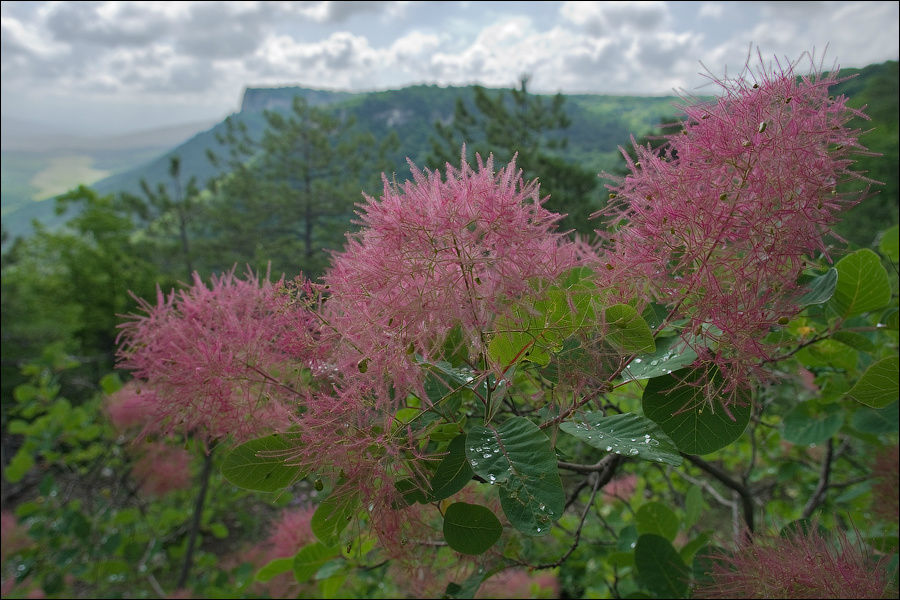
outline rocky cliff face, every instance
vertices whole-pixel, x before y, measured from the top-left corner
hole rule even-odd
[[[322,90],[317,90],[301,87],[292,86],[288,87],[266,88],[245,88],[240,112],[261,112],[265,110],[284,110],[289,109],[295,96],[300,96],[306,99],[310,105],[326,105],[347,99],[358,94],[345,92]]]

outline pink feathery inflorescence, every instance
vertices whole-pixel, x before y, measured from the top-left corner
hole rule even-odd
[[[312,531],[311,522],[315,507],[302,508],[285,510],[271,525],[270,534],[265,543],[267,560],[294,556],[300,548],[315,541],[315,537]]]
[[[139,485],[142,492],[152,496],[160,497],[172,491],[180,489],[188,489],[191,485],[191,454],[183,448],[170,445],[163,442],[147,443],[141,450],[141,455],[132,468],[132,475]]]
[[[811,599],[842,598],[878,598],[889,597],[891,582],[888,566],[889,557],[873,558],[860,542],[853,542],[842,530],[831,541],[822,534],[817,525],[813,525],[804,531],[799,527],[786,534],[771,533],[754,535],[749,541],[732,553],[710,556],[712,566],[706,574],[706,581],[695,588],[692,596],[696,598],[807,598]]]
[[[579,247],[555,230],[560,216],[542,208],[536,181],[525,185],[514,161],[495,173],[492,156],[484,163],[479,156],[476,170],[463,159],[459,169],[447,165],[444,179],[439,171],[421,171],[411,164],[413,180],[398,186],[384,179],[384,191],[379,201],[369,196],[358,212],[361,231],[348,237],[345,250],[335,256],[324,278],[330,297],[325,306],[328,321],[340,333],[355,361],[365,360],[374,373],[390,372],[396,382],[413,351],[429,357],[453,327],[460,325],[468,342],[478,345],[482,333],[488,331],[496,314],[504,311],[510,302],[528,291],[535,278],[552,279],[579,262]]]
[[[836,192],[838,183],[859,175],[851,172],[851,153],[863,151],[848,120],[864,114],[846,105],[846,98],[830,96],[829,88],[840,81],[835,74],[823,74],[819,66],[811,76],[798,76],[794,64],[776,66],[759,68],[754,74],[749,68],[738,78],[713,79],[724,93],[713,103],[692,102],[683,108],[686,119],[680,132],[666,137],[667,142],[659,151],[635,144],[636,161],[625,155],[631,173],[611,188],[611,205],[599,213],[611,226],[603,258],[608,284],[665,306],[672,321],[685,318],[684,338],[696,345],[702,360],[717,366],[731,383],[746,379],[758,364],[771,356],[763,337],[798,311],[797,300],[803,291],[797,283],[808,257],[827,256],[826,237],[841,213],[860,199]],[[704,342],[689,339],[703,332]]]
[[[231,271],[213,279],[208,288],[196,274],[192,287],[166,296],[158,292],[156,305],[141,300],[142,315],[135,315],[121,326],[119,349],[120,366],[133,372],[142,393],[152,393],[154,400],[154,419],[146,429],[167,434],[174,431],[191,432],[207,441],[231,435],[237,440],[288,427],[296,410],[297,394],[291,387],[289,361],[297,359],[312,319],[299,307],[290,308],[291,296],[281,285],[260,280],[250,272],[245,279],[238,279]]]
[[[153,422],[157,401],[154,394],[150,391],[143,391],[136,381],[130,381],[117,391],[106,398],[105,408],[111,422],[118,432],[122,433],[134,429],[139,430]]]

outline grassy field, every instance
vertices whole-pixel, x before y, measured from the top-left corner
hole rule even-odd
[[[80,184],[89,185],[109,175],[109,171],[101,170],[94,168],[94,158],[87,155],[65,155],[50,159],[49,165],[36,174],[31,178],[30,183],[36,190],[31,200],[41,200],[55,196],[65,192]]]

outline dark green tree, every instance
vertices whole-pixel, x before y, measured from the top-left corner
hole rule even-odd
[[[140,183],[144,197],[128,194],[123,196],[125,203],[132,211],[147,238],[157,246],[154,255],[160,262],[160,270],[165,273],[188,278],[184,281],[190,281],[192,274],[197,267],[193,239],[196,235],[195,228],[203,207],[200,199],[201,191],[197,184],[195,177],[190,177],[186,183],[182,181],[180,156],[174,155],[169,158],[169,183],[159,183],[155,190],[143,178]]]
[[[527,92],[528,76],[522,76],[518,87],[496,93],[481,86],[474,86],[474,107],[467,107],[461,97],[457,99],[452,120],[449,124],[435,123],[435,135],[431,138],[432,152],[428,159],[429,167],[440,168],[446,163],[458,164],[461,145],[465,142],[469,158],[476,152],[486,157],[493,152],[496,161],[508,162],[515,155],[526,179],[536,178],[540,181],[542,196],[550,196],[545,206],[549,209],[567,215],[561,222],[562,229],[571,229],[583,234],[589,234],[595,229],[588,217],[597,207],[597,175],[563,158],[560,152],[568,145],[565,133],[571,122],[566,113],[564,95],[558,94],[550,99]]]
[[[379,143],[371,134],[355,130],[353,121],[311,105],[298,95],[288,113],[269,111],[265,112],[266,128],[260,140],[252,140],[242,122],[231,119],[219,141],[226,149],[226,156],[211,154],[210,159],[227,172],[212,185],[216,192],[216,220],[212,225],[217,244],[238,262],[247,262],[258,268],[265,268],[267,260],[274,272],[318,274],[326,264],[327,250],[339,248],[350,225],[354,204],[362,200],[362,191],[373,184],[373,176],[385,167],[384,155],[398,144],[396,136],[388,136]]]
[[[81,186],[56,199],[58,214],[75,213],[62,230],[52,231],[39,227],[33,236],[17,240],[2,258],[2,332],[3,398],[5,404],[13,386],[21,382],[18,370],[23,363],[36,359],[51,345],[74,357],[83,367],[67,372],[64,383],[70,398],[79,398],[81,392],[90,391],[99,376],[112,368],[119,315],[133,311],[136,302],[129,292],[151,298],[158,280],[156,268],[149,259],[153,250],[135,239],[135,227],[127,207],[113,196],[101,196],[89,188]]]

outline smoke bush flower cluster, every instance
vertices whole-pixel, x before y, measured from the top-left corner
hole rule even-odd
[[[630,174],[611,188],[611,204],[599,214],[608,218],[611,229],[603,261],[609,271],[609,284],[667,307],[671,321],[685,319],[684,338],[696,348],[703,359],[720,367],[732,389],[770,355],[763,336],[798,311],[798,277],[803,271],[805,258],[827,253],[826,236],[842,211],[855,201],[836,192],[837,183],[852,176],[850,153],[861,150],[855,132],[844,127],[852,117],[864,115],[846,105],[846,98],[829,96],[829,87],[837,83],[836,75],[823,75],[820,68],[810,76],[798,76],[794,64],[767,69],[763,64],[755,74],[748,69],[736,79],[713,79],[723,93],[714,103],[693,102],[683,108],[686,119],[680,132],[666,137],[666,144],[658,151],[635,144],[636,162],[626,154]]]
[[[709,580],[695,588],[693,598],[876,598],[889,597],[890,581],[887,568],[888,556],[877,560],[858,542],[851,541],[842,530],[830,541],[814,524],[805,530],[798,527],[785,534],[774,532],[756,535],[733,553],[711,556],[713,567],[706,575]]]
[[[530,291],[529,284],[539,278],[550,280],[579,263],[580,247],[554,229],[561,216],[542,208],[537,182],[525,184],[514,160],[495,174],[492,157],[473,168],[465,161],[465,151],[459,170],[447,164],[445,179],[436,171],[421,171],[411,164],[413,180],[397,187],[385,178],[383,196],[378,200],[368,196],[359,213],[360,232],[349,237],[344,251],[336,256],[324,278],[330,297],[326,305],[327,319],[354,350],[357,360],[368,360],[376,373],[390,372],[395,381],[411,350],[427,356],[434,353],[451,329],[461,325],[468,344],[481,345],[497,313],[504,312],[511,301]]]
[[[147,428],[165,434],[177,431],[190,432],[208,441],[231,435],[237,440],[288,427],[296,408],[296,398],[291,389],[293,372],[289,359],[296,358],[297,348],[291,348],[290,339],[303,339],[306,315],[301,311],[289,313],[284,309],[291,296],[281,292],[281,287],[248,273],[246,279],[239,279],[229,272],[213,279],[210,288],[195,274],[194,286],[165,296],[159,291],[155,306],[143,300],[139,304],[145,315],[135,315],[123,325],[119,340],[120,366],[131,370],[138,381],[130,394],[153,394],[154,419]]]

